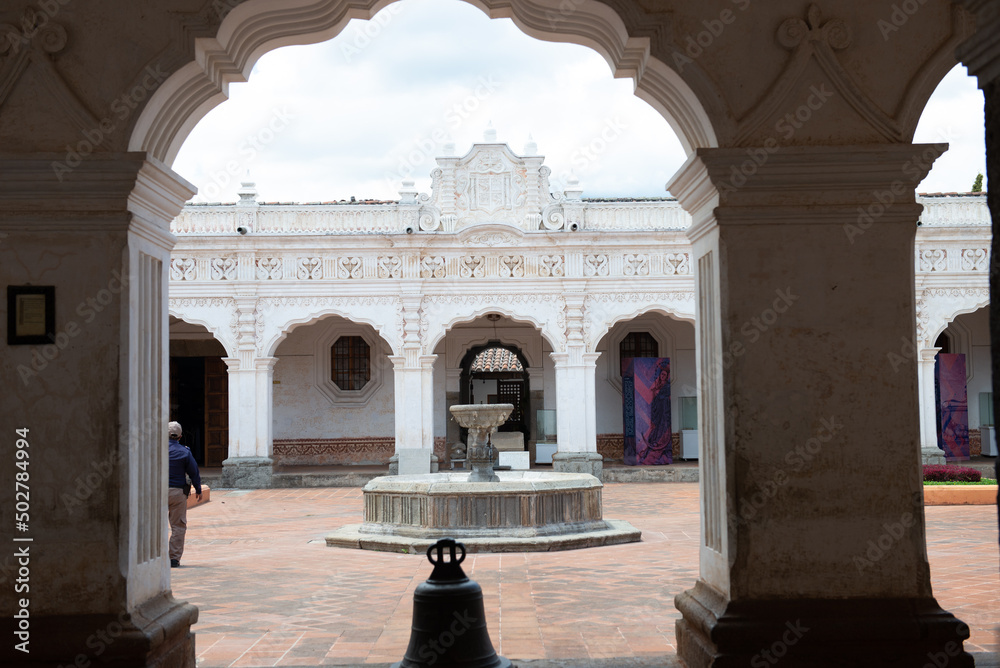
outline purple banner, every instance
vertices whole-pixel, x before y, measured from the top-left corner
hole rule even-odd
[[[671,407],[670,380],[670,362],[668,358],[624,358],[622,362],[623,392],[623,407],[624,463],[628,465],[664,465],[672,463]]]
[[[938,398],[939,445],[944,451],[946,459],[950,461],[969,459],[971,454],[968,430],[968,413],[965,354],[948,354],[938,353],[936,360],[936,382]]]

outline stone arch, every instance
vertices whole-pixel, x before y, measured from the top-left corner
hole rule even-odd
[[[951,39],[942,44],[923,64],[910,81],[900,105],[899,123],[904,132],[905,141],[912,141],[918,123],[930,98],[946,75],[960,63],[956,55],[956,50],[959,44],[972,33],[971,22],[967,19],[963,9],[956,2],[951,8],[953,25],[957,27]]]
[[[627,321],[651,313],[658,313],[674,320],[695,324],[694,303],[694,293],[690,293],[688,301],[671,302],[667,301],[657,301],[641,304],[612,302],[606,303],[588,302],[587,309],[587,320],[589,324],[587,339],[589,352],[594,352],[599,343],[618,323]]]
[[[341,306],[322,305],[321,303],[297,305],[294,301],[290,304],[282,304],[280,298],[274,305],[263,299],[265,309],[271,309],[271,313],[265,312],[266,329],[258,338],[258,348],[265,357],[273,356],[279,345],[295,329],[300,326],[313,324],[329,316],[338,316],[350,322],[371,326],[395,355],[401,354],[402,345],[396,329],[391,329],[397,322],[398,298],[372,298],[368,313],[360,313]],[[279,309],[275,317],[270,317],[274,309]],[[320,298],[312,302],[323,302]]]
[[[529,315],[503,302],[473,304],[457,303],[458,308],[447,314],[438,313],[439,317],[433,328],[429,323],[426,329],[422,326],[422,336],[427,351],[433,351],[456,325],[473,321],[489,313],[499,313],[514,322],[532,325],[554,350],[561,350],[566,336],[541,314]],[[540,361],[528,359],[532,366],[540,365]],[[562,303],[552,310],[562,313]]]
[[[931,347],[937,339],[958,316],[971,313],[988,306],[990,302],[988,288],[953,289],[938,289],[941,294],[923,298],[918,301],[918,317],[920,333],[919,342],[922,347]],[[942,297],[937,300],[932,297]]]
[[[212,319],[209,314],[218,312],[218,307],[207,310],[202,314],[197,314],[197,308],[179,306],[176,300],[170,300],[168,307],[168,315],[188,323],[203,326],[224,348],[228,357],[234,357],[236,353],[236,343],[217,320]]]
[[[343,0],[248,0],[232,9],[223,20],[216,37],[195,40],[195,58],[167,78],[148,100],[131,133],[129,151],[144,151],[167,165],[172,164],[184,140],[201,118],[228,97],[228,84],[247,81],[254,64],[264,53],[284,46],[317,43],[338,35],[352,18],[369,19],[392,2],[384,0],[365,0],[359,4]],[[595,0],[574,0],[570,17],[557,0],[466,0],[493,18],[510,18],[527,35],[548,41],[569,42],[592,48],[604,57],[616,76],[633,78],[638,96],[658,110],[672,127],[688,154],[698,148],[718,146],[715,130],[702,103],[680,75],[650,54],[649,38],[629,36],[621,18],[612,8]]]

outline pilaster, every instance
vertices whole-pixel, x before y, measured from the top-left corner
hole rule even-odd
[[[970,75],[976,76],[984,95],[985,144],[986,152],[987,200],[992,219],[992,242],[989,274],[990,286],[990,305],[989,309],[991,350],[1000,350],[1000,188],[990,186],[1000,183],[1000,0],[958,0],[961,4],[976,17],[977,30],[972,37],[958,47],[956,55],[967,67]],[[1000,410],[1000,355],[994,354],[991,364],[993,382],[994,412]],[[995,465],[996,474],[1000,476],[1000,458]],[[1000,519],[1000,493],[998,493],[998,519]]]
[[[0,407],[0,423],[25,430],[30,449],[32,499],[44,512],[44,522],[30,522],[24,536],[32,573],[45,574],[43,587],[32,587],[30,599],[30,655],[16,651],[9,641],[0,650],[0,665],[72,665],[81,657],[94,658],[93,633],[114,623],[122,632],[100,659],[114,665],[194,666],[194,637],[190,630],[198,610],[171,597],[166,546],[166,524],[167,268],[174,241],[168,225],[195,190],[162,164],[141,153],[106,153],[90,155],[71,168],[62,163],[65,155],[4,153],[0,155],[0,264],[9,285],[54,285],[56,333],[50,345],[2,345],[5,363],[20,371]],[[13,617],[13,598],[4,597],[0,611],[8,619]],[[3,505],[0,514],[13,527],[13,504]]]
[[[918,387],[920,407],[920,436],[921,458],[923,464],[945,464],[946,460],[943,452],[938,446],[937,439],[937,419],[935,385],[935,358],[941,348],[924,348],[919,351],[918,368]]]
[[[696,272],[702,544],[698,585],[676,598],[678,653],[691,666],[747,666],[780,639],[793,665],[924,665],[929,654],[960,646],[969,631],[933,600],[926,554],[919,454],[913,444],[920,438],[916,359],[896,360],[901,340],[914,347],[915,329],[913,246],[918,212],[914,190],[944,145],[698,149],[668,186],[695,219],[690,230]],[[903,476],[884,476],[886,459],[912,472]],[[971,657],[960,651],[950,665],[971,666]]]

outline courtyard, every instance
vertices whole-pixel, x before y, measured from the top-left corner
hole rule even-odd
[[[199,606],[200,614],[194,629],[198,665],[207,668],[235,666],[386,665],[401,660],[409,640],[414,588],[430,575],[430,565],[423,556],[328,548],[323,541],[325,534],[341,525],[358,522],[363,511],[360,487],[252,490],[212,490],[212,502],[192,509],[182,568],[170,570],[174,596]],[[694,483],[607,484],[604,489],[604,516],[631,522],[644,533],[641,543],[574,551],[518,554],[469,554],[463,567],[482,587],[490,636],[499,654],[528,666],[676,666],[674,625],[679,616],[672,599],[698,580],[698,485]],[[939,603],[971,627],[965,649],[976,656],[976,666],[993,666],[1000,651],[997,518],[994,506],[927,507],[927,547],[933,591]]]

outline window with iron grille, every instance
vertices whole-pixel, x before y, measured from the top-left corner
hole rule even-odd
[[[659,357],[658,350],[658,343],[649,332],[631,332],[622,339],[619,345],[620,359],[642,357]]]
[[[371,378],[370,346],[361,336],[347,336],[338,338],[331,348],[331,379],[342,391],[361,390]]]

